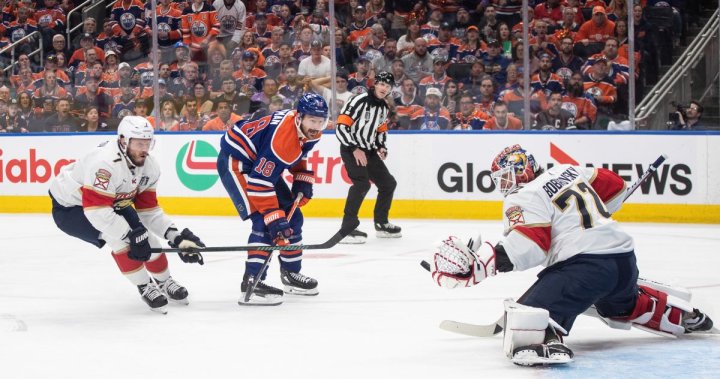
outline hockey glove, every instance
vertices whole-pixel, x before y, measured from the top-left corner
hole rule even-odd
[[[263,214],[265,224],[272,240],[282,239],[286,239],[293,235],[293,230],[290,226],[286,218],[285,212],[279,209],[272,209]]]
[[[479,283],[487,277],[496,275],[495,262],[495,250],[489,242],[479,243],[474,243],[471,239],[467,245],[461,239],[451,236],[442,241],[433,254],[431,272],[433,279],[439,286],[452,289],[459,287],[469,287]],[[476,247],[477,251],[473,251],[472,247]]]
[[[300,193],[304,194],[302,198],[299,203],[299,208],[305,205],[309,202],[313,195],[314,173],[313,171],[300,171],[294,174],[294,179],[291,191],[294,199]]]
[[[128,240],[129,239],[130,250],[128,253],[128,257],[137,261],[148,261],[151,255],[151,247],[149,243],[149,233],[144,226],[141,225],[131,230],[127,235]]]
[[[198,263],[203,266],[204,262],[203,257],[199,251],[206,246],[203,242],[188,229],[186,227],[180,234],[176,228],[172,227],[166,232],[166,236],[169,246],[173,248],[179,248],[186,251],[181,252],[178,254],[181,260],[186,263]]]

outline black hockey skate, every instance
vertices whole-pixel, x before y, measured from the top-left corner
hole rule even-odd
[[[188,296],[188,292],[186,288],[179,284],[170,277],[164,281],[157,281],[160,291],[170,300],[177,303],[185,305],[189,305]]]
[[[701,312],[695,308],[693,312],[689,312],[684,315],[682,322],[686,333],[696,333],[709,332],[713,331],[713,321],[705,314]]]
[[[363,244],[366,242],[367,238],[367,233],[365,233],[356,229],[352,231],[338,243],[345,244]]]
[[[561,342],[553,342],[544,344],[534,344],[517,348],[513,350],[513,355],[512,359],[513,363],[523,366],[530,366],[556,364],[567,363],[571,362],[573,357],[573,352],[565,345]]]
[[[252,287],[255,277],[247,273],[246,273],[241,284],[241,295],[238,301],[238,305],[250,305],[269,306],[282,304],[283,298],[283,291],[279,289],[266,284],[262,281],[258,282],[252,294],[246,303],[245,299],[247,291]]]
[[[556,332],[553,327],[549,326],[546,331],[545,342],[541,344],[533,344],[516,348],[513,351],[512,362],[518,365],[525,366],[547,365],[558,364],[562,364],[571,362],[574,355],[572,351],[562,342],[562,338]]]
[[[390,223],[389,222],[385,223],[379,223],[375,223],[376,236],[379,238],[399,238],[402,236],[400,227]]]
[[[292,272],[282,269],[281,270],[281,280],[284,285],[284,293],[290,294],[308,296],[314,296],[319,294],[318,287],[317,289],[318,284],[317,280],[297,272]]]
[[[144,302],[150,307],[152,311],[161,313],[166,315],[167,311],[166,307],[168,303],[167,298],[163,294],[154,282],[152,280],[148,283],[143,285],[139,285],[138,289]]]

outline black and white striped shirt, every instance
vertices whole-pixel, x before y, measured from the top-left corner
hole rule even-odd
[[[343,107],[338,118],[336,128],[336,136],[342,145],[346,147],[353,148],[358,147],[365,150],[375,150],[379,148],[384,148],[387,136],[389,108],[387,104],[383,99],[379,99],[372,93],[373,89],[369,91],[352,97]]]

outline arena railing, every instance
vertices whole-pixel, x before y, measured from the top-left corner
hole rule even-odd
[[[637,129],[666,130],[669,114],[676,111],[677,104],[687,105],[691,100],[700,98],[715,81],[718,77],[720,68],[720,9],[718,9],[675,63],[636,108],[635,123]]]
[[[71,14],[81,11],[85,14],[88,10],[84,7],[90,3],[98,0],[86,0],[86,1],[77,6],[68,12],[66,16],[67,23],[66,32],[67,48],[70,49],[72,48],[72,39],[70,38],[71,34],[83,26],[83,21],[77,25],[71,27],[69,20],[71,19]],[[104,4],[100,1],[87,8],[92,9],[98,4]],[[83,19],[84,22],[84,16]]]
[[[29,34],[15,42],[1,49],[0,50],[0,55],[10,51],[11,60],[9,65],[3,69],[3,74],[10,70],[14,68],[16,61],[15,49],[19,44],[25,43],[29,40],[36,40],[40,43],[38,49],[34,50],[28,54],[29,58],[39,53],[40,62],[43,62],[43,40],[42,35],[40,31],[36,31]]]

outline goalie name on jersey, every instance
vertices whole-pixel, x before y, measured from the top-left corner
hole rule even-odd
[[[565,186],[573,182],[580,174],[572,167],[570,167],[561,174],[556,178],[550,179],[544,186],[543,184],[543,189],[549,198],[551,198],[561,190]]]

